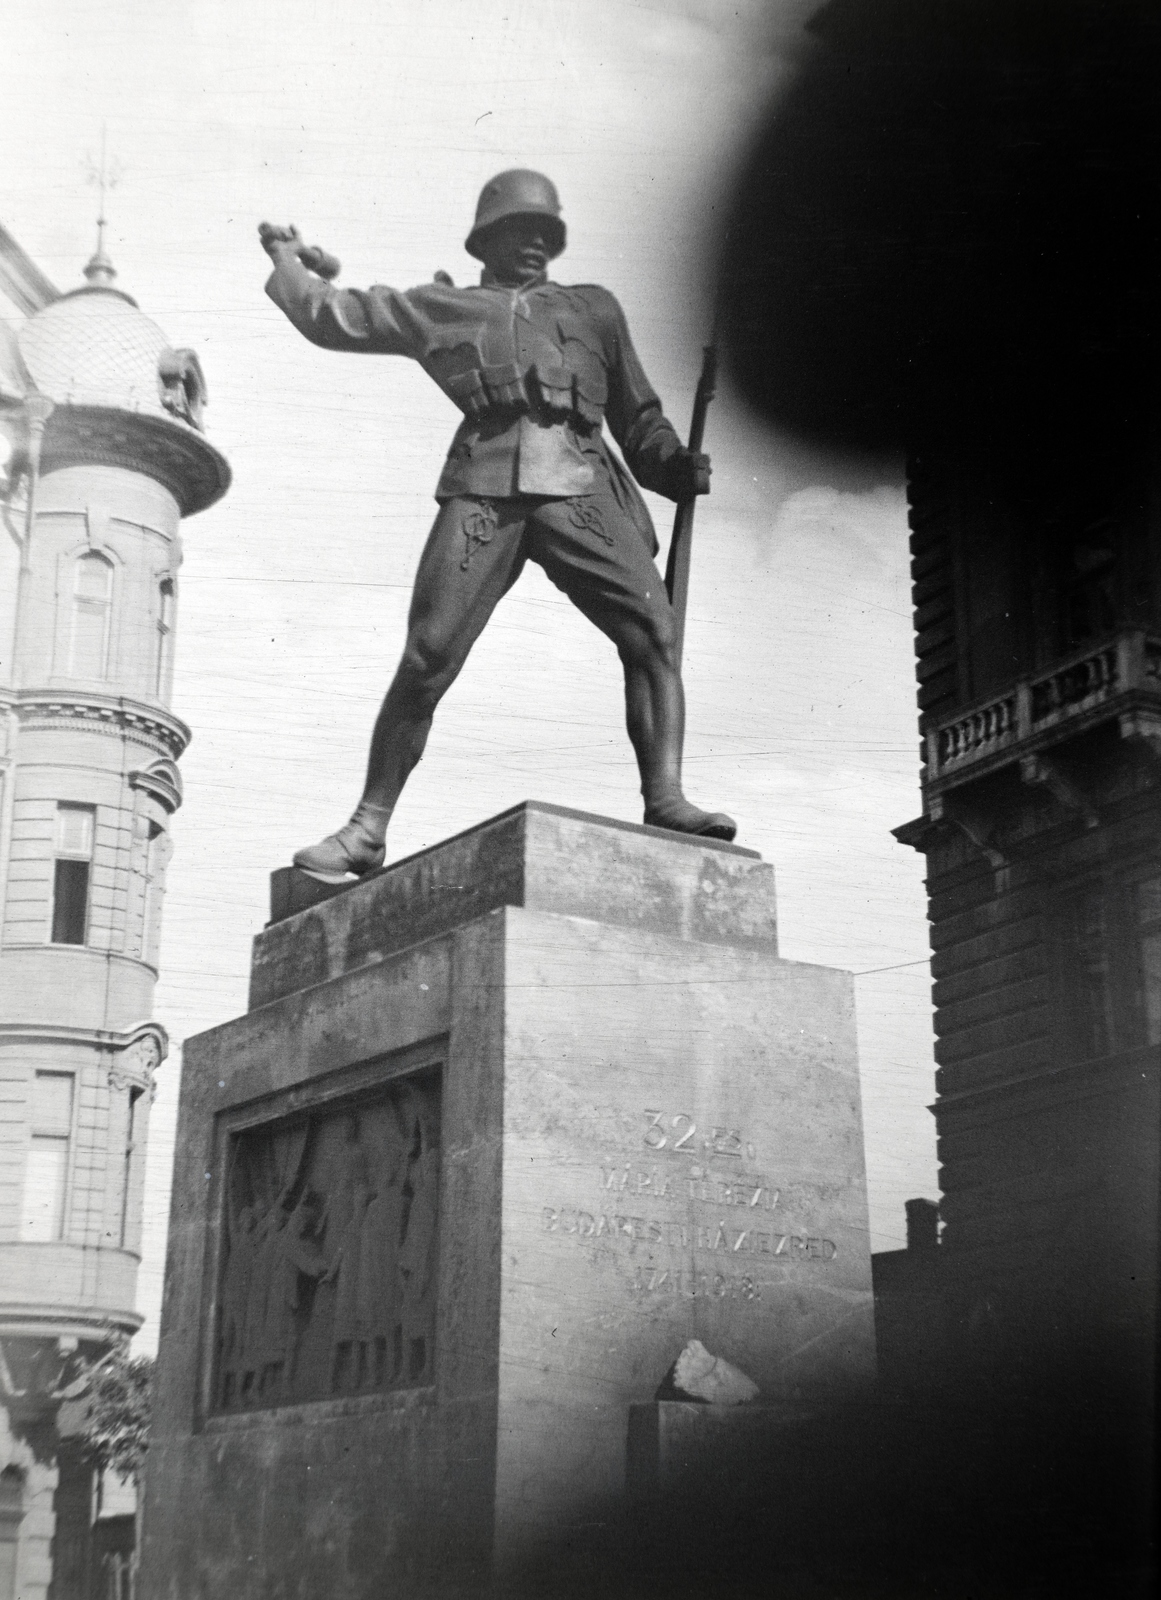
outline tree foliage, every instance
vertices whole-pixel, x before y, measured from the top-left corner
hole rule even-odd
[[[80,1435],[84,1455],[98,1470],[112,1469],[124,1479],[139,1481],[147,1449],[151,1414],[152,1385],[155,1363],[150,1357],[131,1357],[126,1345],[113,1348],[84,1369],[87,1390],[84,1396],[85,1413]]]

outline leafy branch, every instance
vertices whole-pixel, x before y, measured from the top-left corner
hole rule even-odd
[[[131,1357],[127,1345],[118,1345],[82,1368],[85,1412],[79,1435],[84,1456],[99,1470],[112,1469],[123,1478],[139,1482],[147,1449],[151,1414],[152,1387],[155,1364],[151,1357]]]

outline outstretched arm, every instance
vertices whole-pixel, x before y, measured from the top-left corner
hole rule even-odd
[[[368,291],[340,290],[302,262],[303,242],[296,228],[263,223],[259,227],[259,239],[275,266],[265,291],[308,340],[327,349],[409,355],[415,354],[414,316],[403,295],[383,287]]]

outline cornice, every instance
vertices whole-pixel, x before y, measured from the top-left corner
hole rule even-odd
[[[42,689],[21,690],[14,700],[20,727],[70,727],[107,733],[116,737],[135,737],[153,746],[161,754],[177,760],[189,744],[192,735],[189,727],[167,710],[125,697],[108,696],[82,691],[61,692]]]
[[[124,1049],[148,1037],[154,1039],[157,1045],[159,1061],[167,1056],[169,1045],[168,1032],[163,1024],[154,1020],[147,1020],[135,1024],[127,1030],[109,1030],[62,1024],[43,1024],[32,1022],[0,1022],[0,1038],[16,1037],[43,1042],[82,1042],[116,1050]]]
[[[1127,1094],[1152,1094],[1159,1073],[1156,1046],[1142,1046],[1110,1056],[1045,1067],[1018,1077],[998,1078],[939,1093],[936,1101],[927,1108],[941,1124],[954,1116],[958,1122],[978,1115],[986,1120],[1000,1114],[1008,1116],[1043,1110],[1058,1110],[1071,1102]]]
[[[149,1020],[122,1032],[75,1026],[24,1022],[0,1023],[0,1041],[33,1044],[78,1044],[94,1047],[108,1054],[107,1067],[110,1086],[115,1089],[133,1087],[154,1092],[156,1087],[154,1075],[168,1055],[169,1041],[167,1030],[161,1023]]]
[[[143,1325],[144,1315],[136,1311],[97,1307],[91,1310],[74,1304],[54,1305],[8,1301],[0,1310],[0,1342],[21,1338],[57,1339],[69,1337],[113,1343],[121,1330],[132,1335]],[[117,1253],[140,1259],[135,1253],[118,1249]],[[71,1241],[57,1241],[68,1245]]]
[[[228,460],[195,428],[176,419],[112,408],[58,403],[46,426],[41,456],[40,476],[68,467],[91,464],[119,467],[140,472],[160,482],[174,496],[184,517],[205,509],[223,496],[232,481]]]

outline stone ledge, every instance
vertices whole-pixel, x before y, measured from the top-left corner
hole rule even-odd
[[[619,821],[530,800],[466,831],[351,884],[327,886],[290,867],[272,874],[272,921],[254,942],[249,1008],[253,1009],[445,932],[505,905],[582,917],[614,925],[641,928],[693,941],[763,948],[777,954],[774,870],[754,851],[726,843]]]

